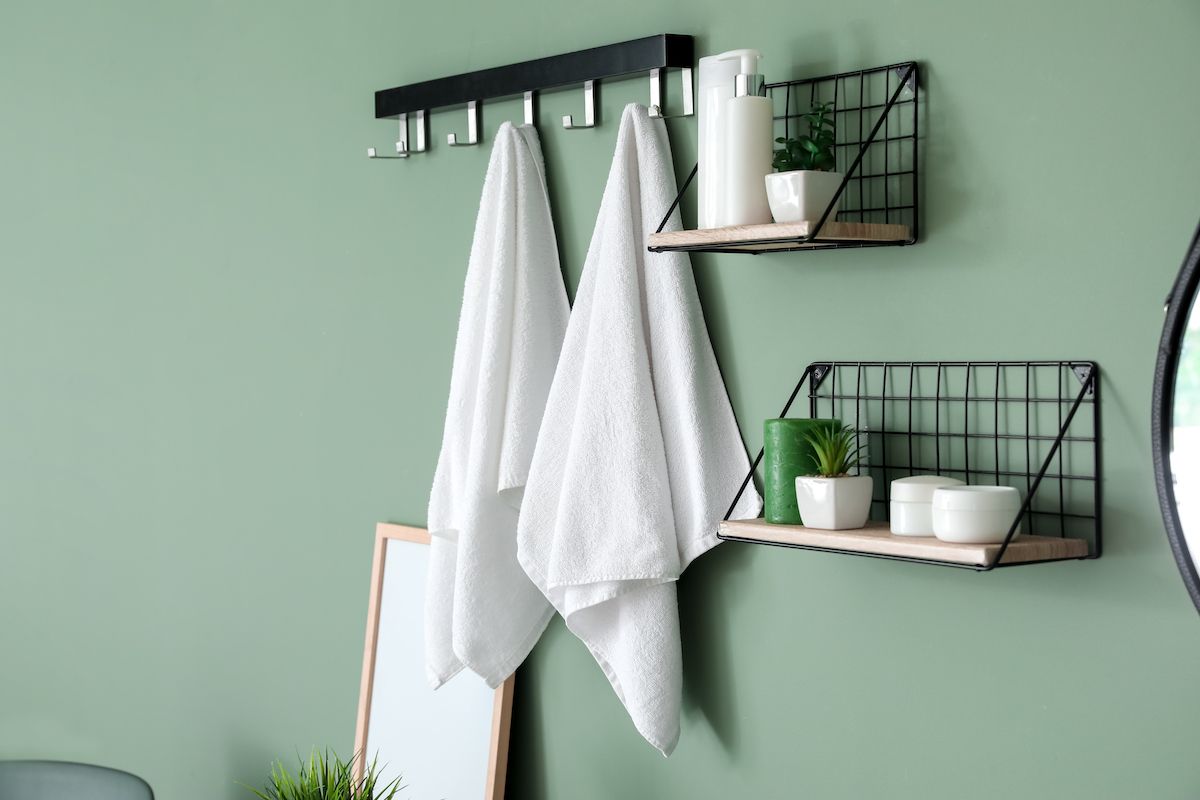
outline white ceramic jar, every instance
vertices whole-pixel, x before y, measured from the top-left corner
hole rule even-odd
[[[889,510],[891,533],[901,536],[920,536],[929,537],[934,535],[932,517],[932,498],[935,490],[941,487],[963,485],[962,481],[952,478],[933,475],[919,475],[893,480],[891,485]]]
[[[938,539],[949,542],[980,544],[1003,542],[1020,509],[1021,498],[1017,488],[1005,486],[965,486],[940,487],[934,491],[932,501],[932,520],[934,534]]]

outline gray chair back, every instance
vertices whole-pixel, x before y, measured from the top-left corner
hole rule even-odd
[[[154,795],[149,785],[139,777],[123,771],[92,765],[71,762],[26,760],[22,761],[0,761],[0,800],[153,800]]]

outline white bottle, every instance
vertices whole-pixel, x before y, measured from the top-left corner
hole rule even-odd
[[[727,101],[726,134],[723,140],[725,168],[724,188],[725,200],[720,223],[725,226],[770,223],[772,218],[766,191],[765,178],[772,170],[772,147],[773,109],[771,100],[762,94],[764,82],[761,75],[743,72],[735,77],[735,96]],[[755,69],[757,65],[744,58],[741,69]]]
[[[698,101],[697,114],[698,136],[698,168],[697,185],[698,207],[698,228],[709,228],[721,226],[725,194],[725,171],[724,166],[727,101],[734,97],[735,76],[743,70],[743,60],[752,58],[754,66],[750,73],[758,73],[757,64],[760,54],[757,50],[740,49],[700,58],[698,68]]]

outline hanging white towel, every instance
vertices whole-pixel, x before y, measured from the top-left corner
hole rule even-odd
[[[466,666],[496,687],[526,658],[554,611],[519,566],[516,550],[518,513],[543,412],[567,325],[569,306],[560,268],[545,183],[543,159],[536,130],[529,126],[515,127],[506,121],[497,132],[484,186],[465,284],[442,445],[429,504],[428,521],[432,544],[425,614],[427,679],[436,688]]]
[[[642,106],[629,105],[623,114],[614,158],[538,440],[521,514],[518,542],[520,563],[595,656],[640,733],[666,756],[673,750],[679,738],[682,665],[675,581],[693,559],[717,544],[716,527],[750,467],[706,329],[687,254],[649,254],[645,243],[677,194],[665,126]],[[750,486],[735,509],[734,518],[757,516],[762,501]],[[680,227],[677,212],[668,227]]]

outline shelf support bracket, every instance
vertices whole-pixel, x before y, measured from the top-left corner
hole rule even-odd
[[[1088,395],[1094,394],[1094,383],[1092,379],[1095,370],[1091,364],[1073,364],[1071,367],[1072,372],[1084,387]]]

